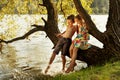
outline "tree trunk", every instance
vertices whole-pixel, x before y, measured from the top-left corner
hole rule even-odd
[[[48,17],[47,22],[45,25],[45,31],[47,35],[53,43],[54,44],[56,44],[58,40],[58,38],[54,35],[60,32],[58,28],[58,16],[57,11],[52,2],[50,1],[52,0],[43,0],[43,6],[44,4],[47,10]]]

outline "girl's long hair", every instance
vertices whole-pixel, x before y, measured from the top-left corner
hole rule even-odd
[[[77,17],[77,19],[82,21],[82,26],[83,24],[86,28],[87,29],[89,28],[87,27],[85,22],[83,18],[82,18],[79,14],[75,16],[76,19]]]

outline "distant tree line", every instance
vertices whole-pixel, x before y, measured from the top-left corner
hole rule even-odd
[[[93,14],[107,14],[109,9],[109,0],[94,0],[91,6],[91,7],[93,10]]]

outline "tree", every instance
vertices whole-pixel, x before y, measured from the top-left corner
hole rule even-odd
[[[87,50],[80,50],[78,51],[78,55],[77,59],[80,60],[87,62],[90,65],[102,64],[108,61],[112,58],[115,58],[117,61],[120,57],[120,53],[119,55],[120,49],[120,32],[119,34],[120,29],[119,24],[120,26],[120,0],[109,0],[110,7],[109,12],[109,16],[108,21],[106,26],[107,30],[103,33],[99,31],[96,27],[96,26],[91,19],[90,15],[86,12],[82,5],[80,0],[73,0],[76,8],[78,12],[83,18],[85,20],[86,24],[87,25],[89,29],[89,33],[96,38],[101,42],[104,44],[104,48],[102,49],[95,46],[93,46]],[[33,33],[40,30],[45,31],[47,35],[55,45],[58,39],[55,35],[55,34],[61,32],[58,30],[57,23],[57,11],[52,2],[50,1],[52,0],[43,0],[43,4],[39,4],[47,8],[48,19],[46,20],[42,18],[45,23],[45,25],[44,26],[38,25],[32,25],[36,27],[35,28],[31,30],[27,33],[24,36],[13,39],[8,41],[2,40],[0,42],[10,43],[11,42],[18,40],[23,39]]]

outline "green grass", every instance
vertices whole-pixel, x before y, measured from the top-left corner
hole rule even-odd
[[[110,63],[106,63],[105,65],[101,66],[88,67],[88,68],[80,70],[80,71],[75,72],[63,75],[64,74],[59,74],[55,76],[53,80],[120,80],[120,61],[116,61],[118,62]]]

